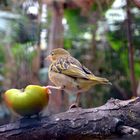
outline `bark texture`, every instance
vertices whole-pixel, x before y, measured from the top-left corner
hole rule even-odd
[[[123,135],[134,135],[138,133],[140,128],[140,99],[139,97],[134,99],[123,101],[115,99],[111,99],[104,105],[96,108],[86,109],[78,108],[74,108],[62,113],[52,115],[47,117],[22,119],[15,122],[0,126],[0,139],[3,140],[39,140],[44,140],[59,139],[64,140],[62,139],[73,140],[85,140],[106,138],[115,137]]]

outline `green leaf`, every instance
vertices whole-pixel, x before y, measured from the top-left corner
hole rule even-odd
[[[135,62],[135,76],[138,80],[140,77],[140,62]]]

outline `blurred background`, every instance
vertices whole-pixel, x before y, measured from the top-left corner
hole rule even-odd
[[[52,49],[60,47],[68,50],[71,54],[92,71],[95,75],[105,77],[112,82],[112,86],[105,86],[101,85],[94,87],[89,91],[81,95],[80,105],[84,108],[89,108],[102,105],[110,99],[111,97],[114,98],[126,100],[140,95],[140,46],[139,48],[140,40],[140,19],[139,0],[19,0],[0,0],[0,90],[1,96],[0,103],[0,124],[6,123],[16,118],[8,109],[5,105],[3,99],[3,94],[7,89],[14,88],[25,88],[28,84],[46,85],[50,84],[47,73],[48,71],[49,62],[45,61],[44,59]],[[43,116],[68,110],[69,105],[75,101],[75,94],[67,94],[61,91],[54,90],[50,98],[49,105],[43,112]]]

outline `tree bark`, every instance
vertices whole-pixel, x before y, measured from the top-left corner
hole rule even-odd
[[[48,45],[47,52],[47,57],[53,49],[59,48],[63,48],[64,34],[64,28],[62,22],[62,21],[64,14],[64,7],[63,2],[54,1],[50,8],[51,8],[52,17],[51,18],[51,23],[49,33]],[[56,113],[60,110],[63,110],[64,107],[68,105],[68,98],[67,94],[63,94],[63,92],[54,90],[53,92],[56,92],[51,96],[50,100],[54,103],[53,104],[49,104],[49,111],[55,113]],[[46,66],[47,68],[50,64],[50,62],[48,61],[46,61]],[[52,84],[49,80],[48,83],[48,84]],[[66,101],[67,102],[62,102],[62,100]],[[65,104],[62,104],[63,103]]]
[[[116,99],[111,99],[104,105],[100,107],[88,109],[76,108],[74,108],[62,113],[40,118],[24,118],[15,122],[4,125],[0,127],[0,139],[3,140],[28,140],[28,139],[32,140],[36,140],[59,139],[64,140],[62,139],[73,140],[77,139],[84,140],[97,139],[113,137],[123,135],[134,135],[138,133],[140,128],[140,99],[139,97],[134,99],[123,101]]]
[[[131,87],[132,89],[133,97],[136,97],[137,96],[136,85],[135,71],[134,66],[134,48],[132,39],[132,35],[131,26],[132,26],[131,19],[130,2],[130,0],[125,1],[127,2],[126,6],[127,18],[127,33],[128,47],[128,51],[129,55],[128,53],[129,60],[130,74]]]
[[[59,48],[63,48],[63,40],[64,34],[63,36],[64,31],[64,28],[62,22],[64,11],[63,7],[63,3],[55,2],[51,7],[51,14],[52,12],[51,22],[49,34],[48,45],[47,51],[47,55],[54,49]]]

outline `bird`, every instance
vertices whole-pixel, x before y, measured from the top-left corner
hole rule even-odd
[[[79,106],[80,96],[81,93],[84,92],[88,91],[89,89],[98,84],[107,84],[111,85],[111,83],[108,79],[100,77],[95,76],[91,71],[79,62],[76,58],[72,57],[70,53],[66,50],[62,48],[55,48],[57,49],[53,49],[50,53],[46,58],[46,59],[51,61],[51,63],[49,66],[48,72],[48,76],[50,80],[55,86],[48,85],[47,87],[50,89],[54,89],[63,90],[68,93],[73,92],[77,94],[75,103],[73,105],[72,104],[70,108],[77,107]]]

